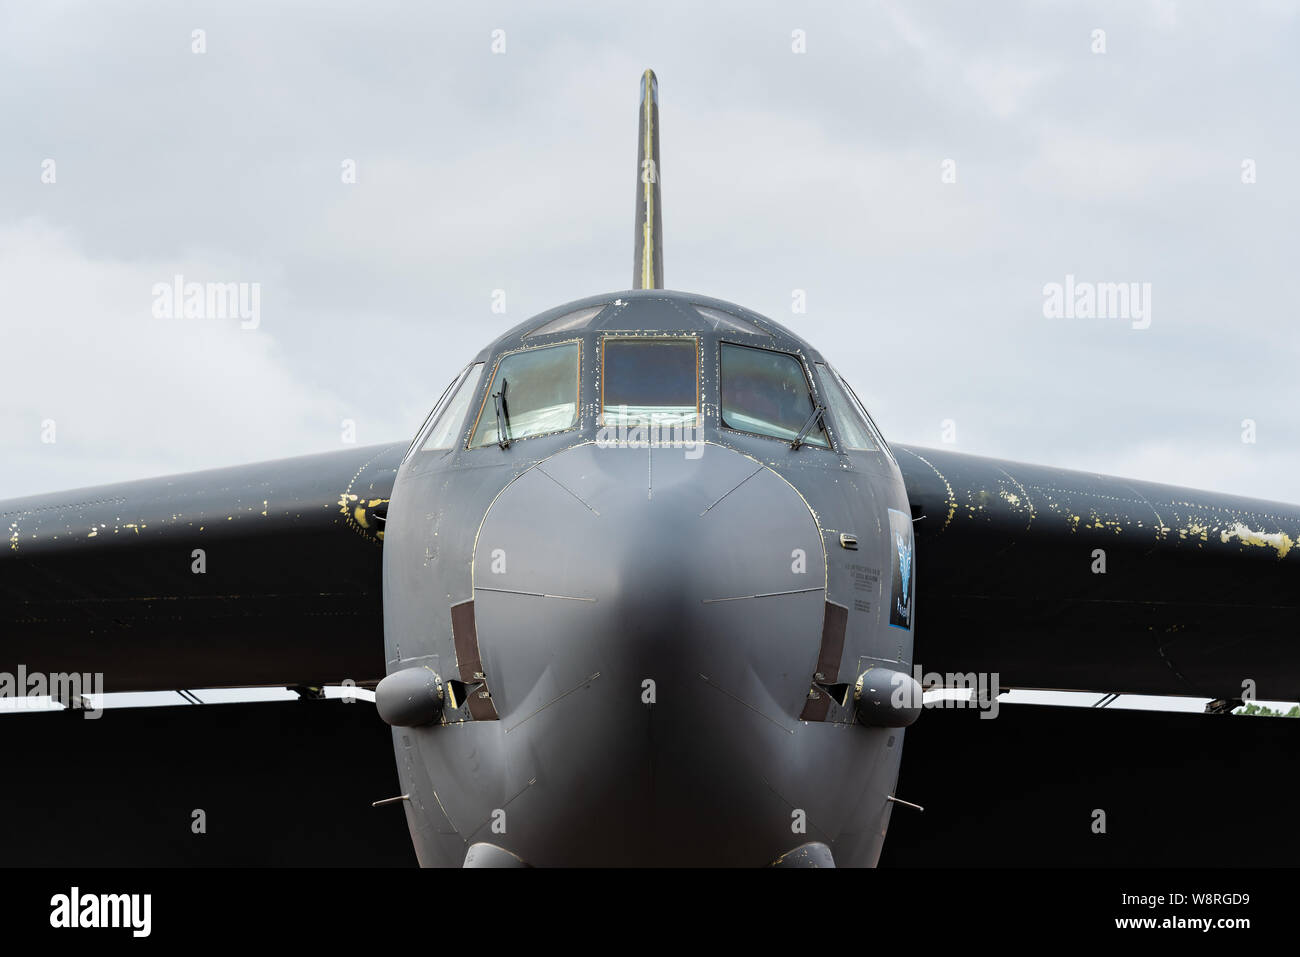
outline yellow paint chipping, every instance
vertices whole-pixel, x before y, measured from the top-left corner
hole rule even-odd
[[[954,491],[951,484],[947,479],[929,460],[913,451],[908,450],[912,455],[927,465],[944,484],[946,492],[946,501],[947,509],[944,522],[939,532],[946,530],[956,513],[958,507]]]
[[[1231,528],[1223,530],[1220,534],[1221,542],[1226,543],[1235,538],[1245,545],[1260,547],[1271,548],[1276,552],[1279,559],[1284,558],[1296,543],[1286,532],[1267,533],[1260,531],[1256,531],[1237,521]]]

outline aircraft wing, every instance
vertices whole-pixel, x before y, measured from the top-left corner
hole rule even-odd
[[[917,663],[928,673],[998,672],[1001,686],[1240,698],[1246,681],[1259,699],[1300,699],[1300,639],[1292,635],[1300,606],[1300,507],[924,448],[894,446],[917,520]],[[383,676],[381,569],[382,520],[404,445],[397,443],[0,502],[0,526],[8,542],[0,551],[0,673],[102,672],[109,691],[376,681]]]
[[[928,673],[998,672],[1002,687],[1058,689],[1241,698],[1245,689],[1261,699],[1300,699],[1300,509],[1296,506],[918,447],[894,446],[916,520],[917,663]]]
[[[0,548],[0,673],[102,673],[105,691],[167,690],[204,687],[374,682],[384,676],[381,585],[383,518],[404,444],[388,444],[0,502],[0,527],[7,540]]]

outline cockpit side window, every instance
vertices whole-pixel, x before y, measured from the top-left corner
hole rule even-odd
[[[606,336],[601,341],[601,371],[602,425],[652,426],[661,427],[696,426],[699,414],[699,364],[697,339],[693,337],[651,338],[628,336]]]
[[[521,350],[503,356],[499,361],[491,384],[484,398],[470,443],[471,448],[500,443],[563,431],[574,427],[578,420],[580,345],[576,340],[552,345]]]
[[[449,389],[450,396],[443,404],[441,410],[435,410],[434,421],[420,451],[442,450],[453,447],[464,423],[467,412],[482,375],[483,363],[474,363],[465,370]]]
[[[793,441],[805,427],[816,408],[802,364],[796,355],[724,342],[720,344],[721,400],[721,422],[726,428]],[[829,448],[830,444],[822,422],[813,422],[802,441],[806,444]]]
[[[860,414],[856,404],[848,392],[846,387],[835,372],[824,363],[817,363],[817,370],[827,398],[827,402],[840,445],[845,448],[855,450],[879,451],[879,446],[873,437],[865,418]]]
[[[424,440],[440,414],[449,398],[463,378],[465,373],[463,368],[447,386],[435,405],[431,410],[417,432],[414,438],[403,456],[404,462],[411,454]]]
[[[880,448],[891,458],[896,458],[884,437],[882,432],[851,385],[832,368],[833,372],[848,394],[867,425]]]

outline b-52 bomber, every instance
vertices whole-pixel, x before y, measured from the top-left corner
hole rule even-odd
[[[887,442],[840,369],[796,333],[749,309],[708,296],[665,289],[657,79],[647,70],[640,81],[633,288],[584,297],[541,313],[492,340],[455,376],[412,441],[0,502],[7,542],[0,560],[0,670],[103,674],[105,691],[348,684],[374,689],[376,711],[390,726],[404,808],[418,861],[425,866],[707,865],[862,866],[877,863],[894,807],[907,727],[920,718],[926,674],[984,676],[989,700],[1007,688],[1239,698],[1248,685],[1260,699],[1300,699],[1300,655],[1295,648],[1300,509],[1287,505]]]

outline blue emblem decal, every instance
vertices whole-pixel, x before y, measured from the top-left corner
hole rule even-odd
[[[890,522],[891,556],[892,573],[891,578],[891,597],[889,623],[894,626],[910,629],[912,624],[912,610],[914,549],[912,523],[909,515],[891,508],[888,513]]]

